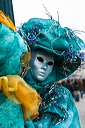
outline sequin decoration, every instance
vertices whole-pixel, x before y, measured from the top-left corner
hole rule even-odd
[[[41,120],[44,116],[44,118],[48,118],[50,117],[52,121],[51,126],[57,125],[58,124],[62,122],[66,119],[68,118],[69,114],[68,110],[62,105],[65,104],[65,103],[67,99],[68,97],[69,99],[69,94],[67,90],[65,90],[62,86],[57,84],[58,83],[53,83],[55,84],[47,85],[43,88],[43,91],[41,88],[40,93],[42,98],[43,96],[42,101],[42,103],[39,110],[40,114],[40,116],[34,120],[34,122],[37,121]],[[60,113],[62,114],[59,114]]]

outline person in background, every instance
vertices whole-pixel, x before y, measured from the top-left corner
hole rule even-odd
[[[61,80],[62,87],[63,85],[65,88],[67,81],[68,80]]]
[[[71,93],[73,97],[73,93],[74,89],[73,82],[72,84],[70,79],[67,79],[67,81],[65,86]]]
[[[82,79],[83,83],[83,90],[81,92],[81,98],[83,98],[83,96],[85,93],[85,78]]]
[[[75,79],[73,85],[74,89],[73,94],[73,96],[76,102],[80,101],[80,96],[81,98],[80,91],[80,85],[78,79]]]
[[[81,128],[79,118],[78,112],[73,99],[72,95],[69,90],[64,87],[59,83],[57,83],[58,81],[63,79],[72,74],[78,67],[81,63],[81,59],[80,59],[77,51],[83,49],[84,47],[84,42],[77,36],[76,36],[72,30],[66,27],[62,28],[60,24],[56,21],[53,19],[32,18],[27,22],[26,22],[22,25],[18,31],[20,34],[27,42],[30,47],[31,51],[30,69],[29,69],[24,77],[24,80],[34,88],[40,95],[42,99],[42,102],[39,109],[39,115],[36,119],[25,122],[25,128]]]
[[[82,95],[82,92],[84,91],[84,87],[82,78],[79,78],[78,80],[80,93],[81,95],[80,97],[83,98]]]

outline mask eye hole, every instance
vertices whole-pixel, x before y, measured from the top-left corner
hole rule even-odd
[[[44,61],[42,57],[37,57],[37,59],[39,62],[43,62]]]
[[[50,60],[47,64],[50,66],[52,66],[54,63],[51,61]]]

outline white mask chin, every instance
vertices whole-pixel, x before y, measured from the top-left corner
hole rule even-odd
[[[44,81],[52,71],[54,63],[54,55],[50,53],[45,51],[46,50],[41,49],[37,49],[37,50],[32,51],[31,64],[30,62],[31,66],[30,64],[32,71],[33,77],[38,81]]]

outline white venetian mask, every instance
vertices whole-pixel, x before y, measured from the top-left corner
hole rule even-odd
[[[30,62],[31,65],[32,73],[34,77],[37,81],[44,81],[52,71],[54,63],[54,55],[50,53],[45,51],[46,50],[41,49],[37,49],[37,50],[32,51],[31,63]]]

